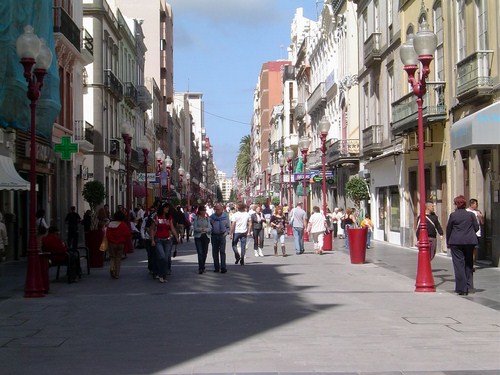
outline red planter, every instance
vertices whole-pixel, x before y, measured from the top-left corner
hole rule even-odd
[[[89,258],[90,256],[89,263],[91,268],[102,268],[104,265],[104,253],[99,250],[100,245],[103,239],[104,232],[100,229],[91,231],[85,233],[85,243],[89,250]]]
[[[328,234],[324,234],[322,251],[329,251],[333,250],[333,231],[332,231]]]
[[[365,263],[366,255],[366,244],[367,240],[368,228],[347,228],[348,233],[349,249],[351,264],[361,264]]]

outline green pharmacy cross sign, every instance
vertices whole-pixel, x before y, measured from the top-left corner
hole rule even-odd
[[[61,137],[61,143],[57,144],[55,144],[55,152],[60,153],[61,155],[61,160],[71,160],[72,156],[72,154],[78,152],[78,144],[74,143],[71,143],[71,137],[69,136],[65,136]]]

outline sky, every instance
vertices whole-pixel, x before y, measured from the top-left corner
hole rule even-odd
[[[309,0],[166,0],[172,7],[174,22],[174,88],[176,92],[203,92],[206,133],[213,147],[214,162],[218,170],[225,172],[227,177],[232,177],[241,137],[250,134],[250,125],[253,109],[253,95],[262,64],[269,61],[288,58],[287,49],[290,44],[290,33],[291,25],[296,9],[302,7],[306,18],[318,20],[316,8],[321,11],[323,1]]]

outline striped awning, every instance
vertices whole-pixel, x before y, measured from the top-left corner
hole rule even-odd
[[[13,162],[11,158],[6,156],[0,155],[0,190],[30,190],[30,183],[22,178],[18,173],[14,166]]]

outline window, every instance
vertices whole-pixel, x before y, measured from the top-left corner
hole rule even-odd
[[[441,1],[435,3],[433,11],[434,17],[434,31],[437,36],[437,41],[438,41],[436,53],[435,68],[435,80],[441,82],[445,81],[444,58],[444,49],[443,44],[444,38],[443,23],[443,19]]]
[[[363,27],[363,41],[365,42],[367,39],[369,35],[368,32],[368,19],[367,12],[366,9],[363,13],[362,17]]]
[[[478,21],[477,26],[478,46],[478,50],[484,50],[488,49],[488,34],[487,11],[487,5],[485,0],[476,0],[476,9]]]
[[[457,0],[457,30],[458,54],[457,58],[459,62],[466,57],[466,31],[465,8],[465,0]]]
[[[388,104],[387,102],[388,108],[389,119],[388,123],[392,123],[392,104],[394,101],[394,70],[392,64],[387,69],[387,87],[388,93],[387,91]]]
[[[379,6],[379,2],[380,1],[376,0],[374,2],[374,30],[375,32],[379,32],[380,30],[380,21]]]
[[[394,232],[400,232],[401,228],[400,219],[400,199],[399,190],[398,186],[392,186],[389,188],[390,192],[390,230]]]

